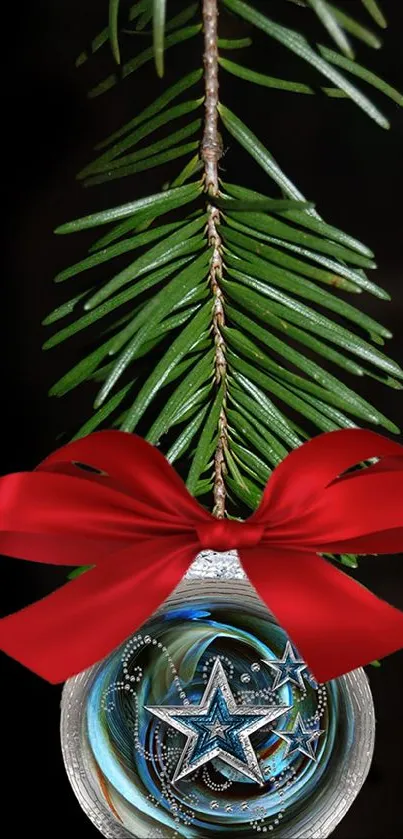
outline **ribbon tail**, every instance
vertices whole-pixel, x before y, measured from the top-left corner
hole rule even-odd
[[[403,647],[403,613],[375,596],[370,591],[315,553],[308,553],[258,546],[252,549],[241,549],[241,560],[249,579],[280,624],[287,632],[317,680],[324,682],[390,654]]]
[[[148,540],[115,553],[111,558],[43,599],[0,621],[0,649],[52,683],[59,683],[89,667],[104,657],[120,644],[149,617],[179,582],[197,553],[198,546],[190,544],[188,537],[171,537],[166,539]]]

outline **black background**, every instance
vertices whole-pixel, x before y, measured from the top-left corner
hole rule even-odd
[[[16,3],[3,21],[3,53],[7,53],[2,78],[3,153],[2,170],[6,266],[2,282],[2,416],[1,473],[31,468],[61,441],[68,438],[90,413],[94,390],[87,386],[57,402],[46,395],[51,384],[78,359],[83,346],[79,339],[45,355],[40,348],[47,334],[40,323],[47,313],[66,298],[66,288],[51,284],[54,274],[85,254],[85,236],[58,238],[51,231],[62,221],[159,189],[172,170],[87,191],[74,181],[76,172],[91,159],[91,147],[158,94],[161,86],[148,66],[102,98],[87,100],[87,89],[113,70],[107,47],[92,64],[75,71],[73,59],[106,20],[107,0],[40,0]],[[390,327],[395,336],[386,350],[397,360],[403,363],[402,218],[401,214],[403,111],[375,92],[373,98],[392,120],[392,131],[384,132],[346,100],[329,100],[321,95],[306,97],[254,88],[232,78],[222,78],[222,100],[241,115],[327,220],[362,239],[375,250],[379,267],[376,280],[392,294],[392,304],[362,296],[358,305]],[[63,833],[88,837],[99,835],[81,811],[64,774],[58,738],[60,687],[51,687],[9,659],[1,657],[3,814],[7,811],[8,796],[13,797],[14,836],[38,833],[44,839]],[[403,812],[399,796],[402,780],[403,725],[401,700],[403,652],[385,659],[380,670],[368,668],[376,708],[377,734],[374,762],[365,787],[334,835],[340,839],[398,838],[403,834]],[[6,559],[1,568],[2,607],[5,614],[45,594],[63,581],[64,571],[29,567],[28,563]],[[357,43],[359,58],[391,83],[403,88],[403,10],[400,0],[382,0],[390,26],[384,36],[384,49],[379,54]],[[254,49],[230,57],[268,73],[318,85],[318,77],[287,52],[254,31]],[[402,557],[362,558],[357,578],[390,602],[403,608]],[[227,137],[224,164],[227,180],[270,191],[261,173]],[[370,379],[359,382],[360,393],[376,403],[399,425],[403,401],[400,391],[390,391]],[[308,19],[309,13],[282,0],[267,0],[263,5],[315,39],[318,29]],[[195,41],[167,57],[167,85],[180,70],[195,62],[202,43]],[[228,36],[244,33],[246,27],[222,14],[221,33]],[[345,0],[338,4],[365,19],[358,0]],[[123,57],[130,55],[134,44],[128,37],[123,46]],[[182,3],[170,0],[170,5],[179,9]]]

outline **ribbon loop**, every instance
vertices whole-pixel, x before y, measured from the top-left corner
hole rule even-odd
[[[248,521],[241,521],[226,519],[211,519],[211,520],[197,526],[196,530],[202,549],[223,552],[234,549],[248,548],[257,546],[260,542],[264,533],[264,526]]]

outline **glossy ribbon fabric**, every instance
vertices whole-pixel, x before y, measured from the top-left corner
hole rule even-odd
[[[13,474],[0,479],[0,553],[37,562],[78,566],[84,564],[96,567],[41,600],[0,621],[0,648],[52,683],[62,681],[104,657],[141,625],[173,590],[201,549],[224,551],[236,548],[250,581],[292,639],[319,682],[327,681],[403,647],[403,613],[381,600],[318,554],[327,553],[391,553],[403,551],[403,447],[373,432],[355,429],[322,434],[291,452],[271,474],[258,510],[245,522],[216,519],[190,495],[180,477],[157,449],[136,436],[116,431],[97,432],[56,451],[33,472]],[[358,463],[377,458],[375,465],[343,474]],[[85,471],[79,464],[86,464],[99,472]]]

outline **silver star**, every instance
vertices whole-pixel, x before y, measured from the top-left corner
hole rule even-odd
[[[306,663],[302,660],[297,658],[294,652],[290,641],[287,641],[282,658],[274,660],[268,660],[262,659],[263,662],[277,672],[272,686],[272,691],[278,689],[288,682],[294,684],[302,690],[306,689],[303,681],[302,672],[307,669]]]
[[[305,727],[304,723],[300,714],[298,712],[293,729],[288,731],[274,730],[273,733],[282,738],[287,744],[286,750],[283,758],[285,758],[297,751],[303,754],[310,759],[316,762],[316,757],[311,744],[318,739],[324,731],[322,730],[311,731]]]
[[[221,723],[219,721],[212,723],[205,723],[205,727],[210,733],[210,738],[219,737],[225,739],[226,732],[230,727],[229,723],[228,725]]]
[[[255,753],[250,741],[250,735],[267,725],[290,710],[290,706],[241,706],[236,703],[220,660],[216,658],[205,691],[198,706],[149,706],[145,709],[186,736],[187,741],[178,762],[172,781],[173,783],[215,758],[219,758],[235,770],[263,786],[264,778]]]

